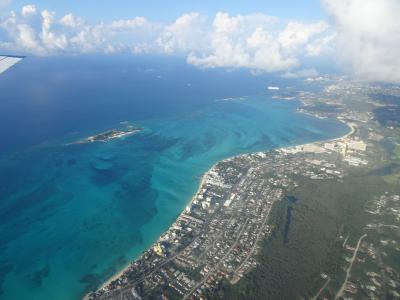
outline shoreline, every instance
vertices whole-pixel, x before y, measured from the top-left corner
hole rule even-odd
[[[288,149],[305,146],[315,144],[317,144],[329,142],[333,142],[341,140],[346,138],[352,135],[355,131],[355,125],[352,123],[348,123],[343,120],[339,119],[336,120],[344,124],[351,130],[342,136],[335,138],[331,139],[327,139],[319,141],[312,142],[296,145],[292,146],[284,147],[273,149],[270,151],[275,150]]]
[[[166,234],[171,228],[171,227],[185,212],[186,207],[190,206],[196,198],[199,193],[202,189],[211,170],[218,164],[224,161],[230,160],[241,156],[246,155],[252,154],[252,152],[247,153],[243,153],[238,155],[231,156],[224,159],[220,160],[215,163],[205,172],[201,175],[201,179],[198,186],[197,190],[190,200],[179,214],[173,223],[159,236],[157,240],[152,243],[151,246],[144,250],[141,254],[131,261],[117,273],[106,280],[103,284],[93,291],[91,291],[84,296],[83,299],[89,299],[90,293],[104,289],[113,282],[118,279],[130,268],[131,264],[143,256],[144,253],[153,247],[159,242],[160,238]],[[301,144],[284,147],[277,148],[266,151],[257,151],[260,152],[266,152],[275,151],[283,149],[289,149],[313,144],[316,145],[327,142],[332,142],[341,140],[346,138],[352,135],[355,131],[355,125],[352,123],[344,121],[346,120],[336,118],[337,121],[342,123],[349,127],[349,131],[343,135],[336,138],[328,139]]]
[[[163,231],[163,232],[158,238],[155,242],[154,242],[136,258],[135,259],[130,261],[123,269],[112,276],[108,279],[98,288],[95,290],[100,290],[106,287],[112,282],[116,280],[124,274],[128,269],[132,263],[133,262],[142,256],[142,255],[156,244],[164,234],[170,230],[171,226],[169,226],[167,230]],[[194,200],[201,190],[204,184],[206,176],[214,167],[217,164],[224,160],[221,160],[212,165],[207,171],[202,174],[201,178],[200,183],[196,192],[188,203],[175,220],[174,222],[179,219],[179,218],[184,212],[187,206],[189,206]],[[82,299],[87,299],[88,293],[87,295]]]

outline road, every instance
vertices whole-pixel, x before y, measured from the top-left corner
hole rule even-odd
[[[260,239],[268,219],[270,213],[272,208],[272,206],[270,206],[265,218],[261,226],[260,226],[258,234],[254,244],[253,245],[248,255],[236,270],[235,273],[237,274],[253,253],[255,248],[257,245]],[[231,281],[232,284],[236,283],[240,278],[241,277],[237,276],[238,278],[233,278]]]
[[[346,276],[344,281],[341,287],[337,293],[334,299],[335,300],[340,299],[338,298],[342,297],[344,291],[351,274],[351,270],[354,262],[356,258],[358,251],[362,241],[367,235],[368,234],[363,234],[358,241],[356,248],[354,251],[350,264],[346,271]]]
[[[232,251],[236,246],[239,240],[243,233],[246,228],[248,221],[248,219],[247,219],[241,229],[241,230],[236,239],[229,250],[221,259],[218,263],[213,269],[209,271],[207,275],[197,284],[186,294],[184,296],[182,299],[184,300],[188,297],[197,289],[204,284],[210,276],[215,274],[214,272],[218,269],[220,265],[224,260]]]
[[[312,300],[316,300],[325,288],[326,288],[330,281],[331,280],[329,276],[326,281],[322,287],[320,289],[316,295],[312,298],[310,299]]]

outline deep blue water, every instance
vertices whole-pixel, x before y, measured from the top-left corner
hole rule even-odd
[[[77,299],[121,268],[152,244],[162,232],[168,228],[196,191],[201,174],[217,161],[233,155],[340,136],[348,130],[344,125],[331,120],[321,120],[296,113],[297,101],[274,101],[265,91],[266,85],[295,86],[301,83],[268,76],[253,76],[244,71],[228,72],[221,70],[196,70],[177,58],[117,56],[46,58],[28,58],[0,77],[0,299]],[[119,127],[123,120],[145,128],[140,134],[109,142],[78,145],[66,145],[70,142],[104,130]],[[246,100],[215,101],[219,98],[247,96]]]

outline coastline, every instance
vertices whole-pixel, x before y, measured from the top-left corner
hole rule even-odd
[[[124,274],[128,269],[132,263],[133,262],[139,258],[148,250],[154,246],[160,240],[161,236],[162,236],[170,230],[171,226],[166,230],[165,230],[155,242],[151,244],[151,246],[147,249],[135,259],[129,262],[123,269],[112,276],[108,279],[98,288],[95,290],[99,290],[102,289],[106,287],[111,283],[116,280]],[[217,164],[221,161],[218,161],[210,167],[210,169],[206,171],[206,172],[202,174],[200,182],[198,188],[196,192],[191,199],[187,204],[185,208],[191,204],[194,200],[201,190],[203,185],[204,185],[206,178],[206,177],[216,164]],[[178,216],[174,222],[179,219],[179,217],[184,213],[184,209]],[[87,295],[82,299],[87,299],[88,293]],[[229,159],[231,158],[226,158]]]
[[[352,123],[348,123],[343,120],[339,119],[336,120],[342,123],[349,127],[350,131],[345,134],[341,136],[336,138],[323,140],[312,142],[302,144],[291,146],[273,149],[273,150],[277,150],[288,149],[299,147],[310,145],[317,145],[323,143],[330,142],[334,142],[345,139],[355,133],[355,125]]]
[[[145,252],[152,248],[160,241],[161,237],[168,233],[173,225],[185,212],[186,207],[190,206],[196,198],[201,191],[210,173],[214,168],[218,164],[222,162],[231,160],[235,158],[251,154],[252,153],[242,153],[244,154],[235,155],[218,161],[211,166],[207,171],[203,173],[196,192],[188,203],[168,229],[163,232],[156,241],[152,243],[150,247],[143,251],[138,257],[131,261],[117,273],[109,278],[98,288],[95,291],[106,289],[113,282],[117,280],[128,271],[131,265],[137,260],[142,257]],[[270,151],[259,151],[262,152],[266,152],[287,149],[287,150],[308,145],[318,145],[322,143],[328,142],[332,142],[341,140],[345,139],[350,136],[355,132],[355,125],[342,119],[336,118],[337,121],[342,123],[349,127],[349,131],[343,135],[339,137],[330,139],[322,140],[284,147],[268,150]],[[89,299],[89,296],[92,291],[84,295],[83,299]]]

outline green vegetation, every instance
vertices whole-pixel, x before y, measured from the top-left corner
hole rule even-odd
[[[400,160],[400,145],[396,145],[396,147],[394,151],[394,159]]]
[[[332,296],[339,287],[344,278],[343,263],[343,242],[348,236],[348,244],[355,245],[359,237],[364,233],[364,229],[369,217],[364,210],[367,201],[385,192],[396,188],[383,177],[367,175],[363,176],[346,178],[342,181],[332,180],[318,180],[304,179],[297,188],[290,193],[299,200],[295,203],[281,201],[274,207],[271,223],[275,226],[271,238],[264,242],[258,261],[259,265],[255,270],[247,275],[237,284],[233,286],[226,282],[221,284],[221,288],[214,298],[233,299],[298,299],[302,297],[308,299],[316,294],[325,281],[320,274],[325,273],[332,279],[328,287]],[[288,242],[284,244],[284,229],[286,221],[286,212],[288,205],[293,208]]]
[[[398,299],[400,275],[399,218],[399,197],[394,195],[400,195],[400,131],[399,96],[377,94],[370,97],[363,95],[349,96],[341,90],[331,98],[332,105],[322,105],[320,100],[306,101],[307,105],[304,110],[324,116],[336,115],[342,111],[345,119],[354,117],[345,111],[358,112],[356,137],[369,143],[364,155],[369,164],[350,168],[348,162],[339,156],[336,165],[346,170],[347,176],[341,179],[323,179],[313,180],[306,176],[302,177],[292,176],[298,187],[290,186],[286,195],[295,197],[297,201],[291,202],[286,199],[274,205],[270,223],[273,227],[272,235],[264,241],[257,258],[258,266],[232,286],[228,281],[220,283],[220,288],[209,298],[218,299],[312,299],[324,287],[318,299],[334,299],[337,293],[341,291],[338,295],[356,299],[378,298]],[[390,105],[378,107],[371,103],[366,103],[371,99]],[[287,220],[287,210],[291,211],[291,220]],[[360,238],[366,234],[363,240],[358,244]],[[350,150],[349,155],[358,154]],[[350,263],[354,254],[356,259]],[[349,273],[345,282],[347,269]],[[345,104],[340,98],[346,99]]]
[[[400,185],[400,173],[394,173],[396,174],[391,174],[383,177],[383,179],[387,184],[394,185]]]

